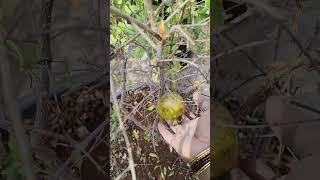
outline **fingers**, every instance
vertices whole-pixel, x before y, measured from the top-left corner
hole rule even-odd
[[[159,122],[158,125],[158,129],[160,133],[166,142],[172,146],[173,146],[174,133],[173,135],[166,127],[163,123]]]
[[[183,127],[181,125],[178,125],[174,126],[170,126],[170,127],[173,131],[175,134],[181,134],[182,131],[183,133]]]
[[[189,112],[187,113],[189,114],[187,114],[189,118],[190,119],[194,119],[198,117],[194,114],[195,113]]]
[[[171,121],[167,121],[168,124],[171,130],[176,134],[180,132],[181,130],[182,132],[182,128],[178,125],[175,125],[175,127]]]
[[[186,115],[182,115],[182,123],[186,123],[190,122],[191,119],[187,116]]]
[[[204,98],[199,92],[195,92],[193,95],[193,99],[198,106],[204,111],[206,111],[210,109],[210,105],[209,101]]]
[[[187,115],[182,115],[182,125],[183,129],[187,129],[188,127],[188,125],[191,121],[190,117],[186,116]]]
[[[182,115],[184,116],[182,116],[183,122],[182,126],[184,130],[184,131],[188,131],[189,135],[192,136],[194,135],[195,131],[195,130],[197,127],[198,122],[199,118],[198,118],[192,113],[190,113],[190,117]]]

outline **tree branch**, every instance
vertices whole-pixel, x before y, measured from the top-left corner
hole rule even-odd
[[[144,0],[145,8],[147,12],[149,19],[150,25],[152,30],[155,30],[156,26],[155,24],[153,11],[152,8],[152,1],[150,0]]]
[[[159,34],[151,29],[147,26],[145,25],[141,22],[126,14],[122,12],[118,9],[114,7],[110,7],[110,9],[111,13],[112,13],[120,17],[125,19],[129,22],[133,24],[135,24],[139,27],[153,35],[155,37],[160,40],[161,38]]]
[[[113,100],[113,104],[115,108],[115,112],[116,111],[119,123],[119,127],[123,134],[125,141],[129,158],[129,166],[131,171],[132,177],[133,180],[136,180],[136,174],[134,166],[134,162],[133,157],[131,145],[129,141],[129,139],[126,131],[124,125],[121,114],[120,113],[119,105],[118,104],[117,99],[114,88],[113,83],[113,79],[110,80],[110,85],[111,95]]]
[[[49,96],[49,86],[50,82],[49,77],[49,72],[50,64],[52,59],[51,48],[50,33],[42,33],[41,40],[41,56],[40,61],[41,63],[39,75],[39,81],[37,85],[37,108],[35,122],[35,127],[39,129],[43,129],[46,127],[48,120],[48,111],[47,104]],[[51,16],[53,5],[53,0],[47,0],[42,3],[41,23],[42,31],[43,32],[50,30],[51,26]],[[44,145],[44,141],[43,137],[37,134],[33,134],[31,140],[32,146],[36,147]]]
[[[184,9],[184,7],[187,3],[191,2],[191,0],[187,0],[185,1],[172,13],[170,15],[165,21],[165,25],[166,24],[172,19],[175,14],[179,12],[183,7]]]
[[[212,61],[220,58],[224,56],[232,53],[237,52],[250,47],[253,47],[269,43],[273,42],[273,40],[262,40],[260,41],[255,41],[242,45],[240,45],[232,49],[229,49],[225,51],[218,54],[210,59]]]
[[[151,47],[156,50],[157,48],[157,47],[153,41],[146,35],[148,34],[145,34],[143,30],[138,27],[137,25],[133,24],[133,27],[141,34],[139,35],[143,35],[141,36],[151,45],[149,46],[153,46]]]
[[[2,60],[3,60],[1,64],[0,63],[1,69],[1,74],[2,88],[4,101],[6,105],[8,112],[10,120],[11,119],[13,126],[14,133],[17,140],[17,142],[18,152],[21,159],[23,169],[27,180],[35,180],[34,170],[30,151],[30,147],[27,138],[24,127],[23,128],[21,116],[19,109],[19,105],[17,101],[14,97],[13,91],[11,86],[10,79],[12,79],[12,75],[10,71],[9,70],[10,68],[8,62],[4,56],[4,49],[0,47],[0,55]]]

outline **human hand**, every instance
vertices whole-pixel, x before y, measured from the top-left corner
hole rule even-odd
[[[196,92],[193,95],[193,99],[198,106],[203,110],[200,117],[195,117],[194,113],[189,115],[194,119],[190,119],[184,115],[182,117],[182,125],[170,126],[170,129],[175,133],[171,133],[163,123],[159,121],[158,128],[160,133],[168,144],[172,146],[176,151],[184,160],[188,162],[190,161],[201,152],[210,146],[210,104],[208,100],[205,100],[203,96]]]

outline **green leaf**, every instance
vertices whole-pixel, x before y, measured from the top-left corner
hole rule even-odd
[[[278,70],[271,72],[271,79],[274,81],[278,80],[287,74],[288,74],[288,73],[290,70],[290,68],[286,66],[287,67],[284,67]]]
[[[21,180],[25,179],[25,178],[22,171],[21,173],[21,164],[19,158],[18,160],[18,155],[16,143],[14,136],[10,136],[10,140],[8,144],[10,149],[9,154],[8,154],[3,162],[2,167],[3,167],[0,172],[1,175],[5,177],[5,179],[10,180]]]
[[[139,59],[143,56],[144,52],[144,50],[142,48],[138,47],[136,49],[135,47],[134,56],[135,58]]]
[[[118,21],[118,26],[122,31],[126,29],[126,26],[124,22],[120,21],[119,23]]]
[[[115,44],[117,41],[113,34],[110,34],[110,36],[111,44]]]
[[[9,17],[13,15],[15,11],[15,9],[17,5],[17,0],[3,0],[1,5],[3,9],[2,8],[2,13],[4,14],[2,14],[4,18],[7,17]]]
[[[173,67],[176,69],[180,69],[181,67],[180,62],[174,59],[173,62]]]
[[[214,3],[213,6],[213,28],[217,28],[223,25],[224,25],[225,13],[224,14],[223,0],[214,0],[213,3]]]
[[[153,111],[154,110],[156,106],[153,104],[148,107],[147,108],[148,111]]]
[[[71,61],[66,55],[64,58],[64,74],[65,72],[64,80],[68,82],[72,81],[71,80],[71,72],[72,68]]]
[[[114,122],[118,122],[118,119],[117,114],[115,110],[115,108],[116,107],[112,106],[111,115],[111,120]]]
[[[71,154],[71,161],[76,167],[81,168],[82,162],[84,161],[82,161],[83,159],[80,151],[76,150],[73,150]]]
[[[210,1],[212,0],[205,0],[205,3],[206,7],[210,9]]]
[[[124,8],[125,13],[128,13],[126,14],[131,15],[131,11],[129,7],[127,6],[129,5],[125,5]]]
[[[38,55],[39,51],[38,53],[39,47],[36,45],[32,45],[30,50],[26,49],[22,51],[25,57],[25,60],[22,66],[23,69],[26,70],[31,70],[33,67],[37,62],[38,58]]]
[[[151,50],[148,54],[149,57],[151,61],[154,60],[155,56],[154,52],[152,51]]]
[[[9,48],[13,50],[17,55],[19,59],[20,63],[20,67],[23,69],[27,70],[31,68],[32,68],[32,62],[27,58],[25,53],[22,48],[21,48],[15,44],[12,40],[7,40],[6,42]]]

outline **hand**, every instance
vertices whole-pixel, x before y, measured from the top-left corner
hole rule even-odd
[[[190,119],[184,115],[182,117],[182,125],[170,126],[170,129],[175,133],[171,133],[162,122],[159,122],[158,129],[160,133],[168,144],[172,146],[175,150],[184,160],[188,162],[190,161],[201,152],[210,146],[210,104],[208,100],[205,100],[203,96],[196,92],[193,95],[193,99],[198,106],[204,111],[201,116],[196,118],[194,114],[189,114],[195,119]]]

